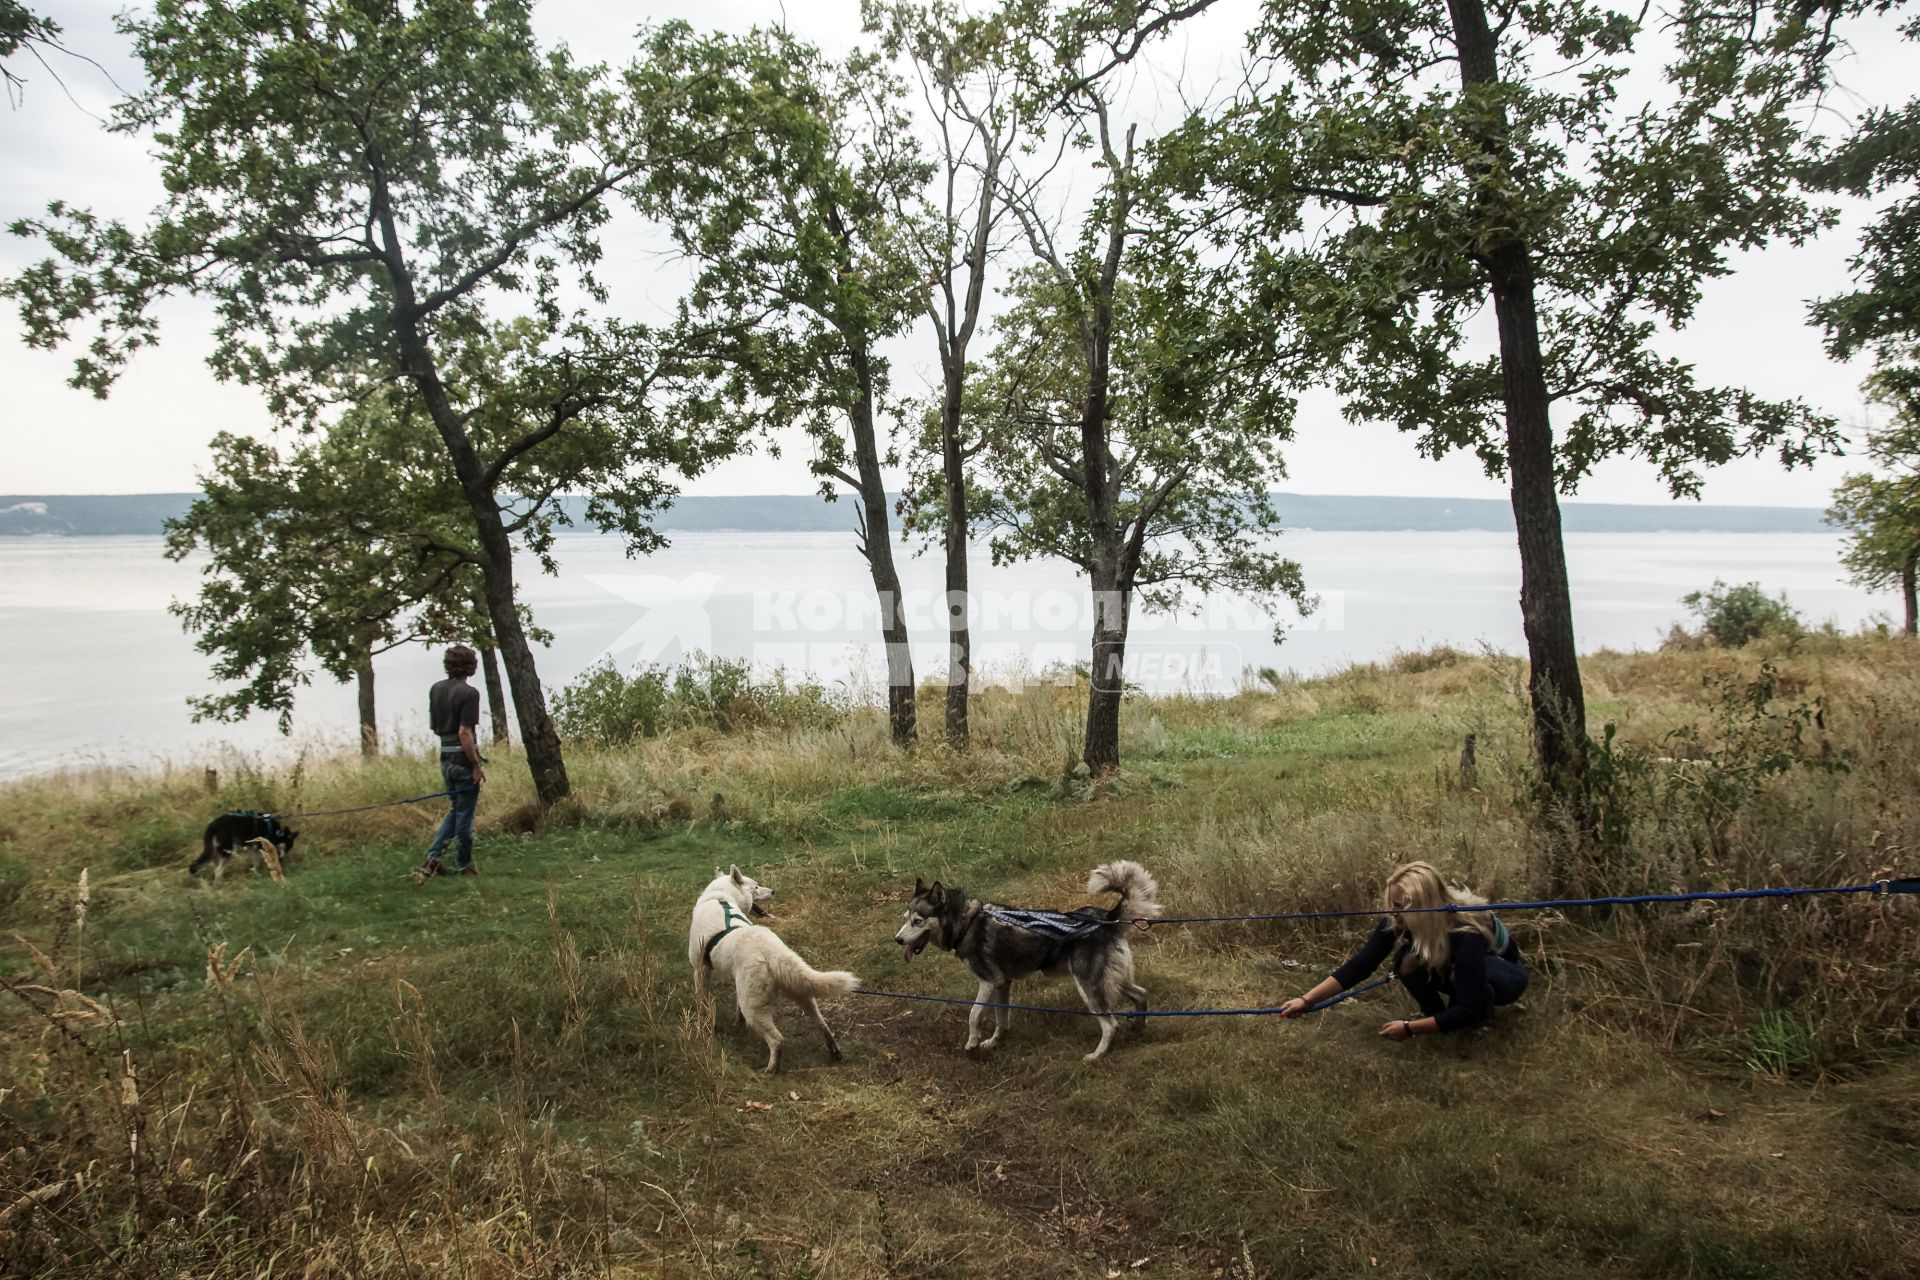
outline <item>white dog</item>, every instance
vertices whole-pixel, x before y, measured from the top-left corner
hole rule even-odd
[[[739,1016],[766,1040],[770,1054],[765,1071],[779,1071],[783,1036],[771,1016],[773,996],[785,994],[810,1014],[824,1034],[830,1059],[840,1061],[842,1054],[816,1003],[820,997],[851,993],[859,981],[850,971],[816,972],[770,929],[753,923],[749,916],[766,914],[759,904],[772,896],[772,890],[743,875],[735,865],[726,872],[718,871],[697,899],[692,916],[688,957],[693,970],[696,999],[704,1007],[710,998],[709,980],[733,979]]]

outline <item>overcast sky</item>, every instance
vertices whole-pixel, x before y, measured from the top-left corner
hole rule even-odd
[[[209,309],[190,300],[165,306],[161,346],[142,353],[106,402],[66,387],[73,352],[30,352],[11,310],[0,317],[0,493],[117,493],[191,490],[208,459],[207,441],[219,430],[266,434],[272,427],[260,398],[244,388],[219,384],[205,366],[211,326]],[[1803,397],[1857,428],[1865,412],[1857,390],[1865,369],[1829,361],[1805,319],[1807,300],[1843,289],[1865,207],[1851,207],[1841,226],[1811,246],[1774,248],[1744,258],[1734,276],[1711,285],[1692,329],[1667,341],[1667,351],[1698,366],[1705,381],[1746,385],[1766,397]],[[156,171],[141,140],[105,134],[98,122],[118,94],[101,70],[52,54],[66,90],[32,60],[17,56],[9,66],[27,79],[23,103],[0,111],[6,181],[0,193],[0,223],[37,213],[53,198],[136,221],[157,203]],[[1305,397],[1283,487],[1301,492],[1499,497],[1506,492],[1465,455],[1434,462],[1415,455],[1411,439],[1384,427],[1348,425],[1330,396]],[[749,0],[623,4],[546,0],[535,11],[544,38],[564,41],[584,57],[623,62],[638,21],[674,18],[733,28],[780,20],[783,5]],[[1171,114],[1178,102],[1164,87],[1178,78],[1192,96],[1235,67],[1250,2],[1229,0],[1168,43],[1139,75],[1134,97],[1150,114],[1156,93]],[[1824,506],[1834,484],[1855,462],[1836,458],[1791,474],[1766,461],[1741,462],[1709,474],[1703,499],[1714,503]],[[608,244],[607,274],[616,306],[639,316],[668,305],[683,273],[661,263],[659,241],[623,221]],[[1916,51],[1886,27],[1886,37],[1863,41],[1842,73],[1849,90],[1832,104],[1842,113],[1905,98]],[[137,85],[140,75],[101,0],[42,0],[34,6],[62,24],[66,46],[97,61],[123,86]],[[686,486],[690,494],[797,493],[813,489],[797,440],[778,459],[761,454],[735,460]],[[783,9],[790,27],[830,49],[843,50],[858,39],[858,0],[806,0]],[[1646,465],[1623,459],[1604,466],[1580,488],[1579,500],[1617,502],[1664,502],[1666,492]],[[892,347],[897,385],[909,391],[936,376],[929,337],[917,333]],[[40,255],[30,243],[7,236],[0,245],[0,272],[10,275]]]

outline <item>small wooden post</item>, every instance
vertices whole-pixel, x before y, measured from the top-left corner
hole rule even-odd
[[[1459,773],[1460,783],[1463,788],[1473,788],[1477,783],[1476,734],[1468,732],[1465,736],[1459,762]]]

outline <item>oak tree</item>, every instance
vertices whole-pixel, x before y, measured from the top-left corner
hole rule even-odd
[[[663,467],[692,468],[730,446],[669,432],[649,409],[648,392],[662,361],[652,334],[568,306],[606,296],[595,274],[610,199],[652,168],[673,164],[701,120],[685,111],[689,85],[650,83],[645,101],[625,82],[535,41],[527,0],[157,0],[151,14],[120,19],[146,69],[147,87],[117,107],[113,128],[151,140],[166,195],[144,225],[122,225],[58,203],[14,232],[43,239],[53,254],[8,283],[33,344],[53,348],[90,324],[72,381],[103,396],[132,354],[158,340],[154,303],[173,293],[210,298],[219,316],[211,364],[217,376],[260,387],[277,421],[315,425],[338,404],[398,386],[433,426],[472,521],[492,629],[503,657],[538,797],[549,804],[569,791],[564,762],[515,600],[512,516],[502,495],[574,489],[593,495],[593,514],[644,549]],[[502,368],[470,358],[494,334],[490,315],[508,307],[526,324]]]
[[[993,528],[995,560],[1051,554],[1082,567],[1092,592],[1091,678],[1082,754],[1095,776],[1117,768],[1129,629],[1136,603],[1169,610],[1191,592],[1235,592],[1267,605],[1310,607],[1298,566],[1273,549],[1279,523],[1268,496],[1292,428],[1293,400],[1265,358],[1264,320],[1238,305],[1237,262],[1209,260],[1200,221],[1181,215],[1172,200],[1186,161],[1183,154],[1150,152],[1132,126],[1116,127],[1111,100],[1113,70],[1140,44],[1090,10],[1076,8],[1043,23],[1038,56],[1024,70],[1029,93],[1061,121],[1092,160],[1100,183],[1083,217],[1057,217],[1044,206],[1045,178],[1013,173],[1004,188],[1035,261],[1021,276],[1013,310],[1000,321],[990,376],[980,395],[989,438],[980,460],[990,479],[979,522]]]
[[[1426,455],[1469,449],[1510,486],[1518,538],[1535,752],[1549,807],[1582,829],[1587,732],[1558,504],[1603,459],[1626,454],[1648,460],[1677,497],[1697,494],[1704,467],[1769,450],[1790,467],[1833,445],[1832,420],[1799,402],[1770,402],[1737,387],[1712,387],[1661,348],[1660,335],[1692,319],[1704,282],[1727,272],[1734,252],[1810,235],[1826,221],[1793,183],[1802,143],[1804,25],[1759,6],[1722,9],[1688,0],[1647,8],[1578,0],[1553,4],[1453,0],[1407,5],[1266,5],[1249,89],[1223,117],[1195,121],[1193,142],[1212,141],[1212,190],[1242,201],[1256,293],[1290,334],[1293,354],[1327,370],[1352,419],[1386,421],[1414,435]],[[1669,49],[1657,85],[1629,84],[1637,51],[1657,29]],[[1555,870],[1564,883],[1573,869],[1562,855]]]
[[[723,421],[742,434],[800,425],[813,447],[809,466],[829,499],[844,489],[857,501],[859,544],[876,594],[887,661],[890,734],[902,746],[916,738],[915,688],[906,613],[891,537],[892,513],[883,470],[892,453],[881,422],[890,369],[879,344],[906,328],[922,307],[922,272],[901,217],[929,175],[900,109],[901,86],[871,54],[836,63],[784,30],[756,30],[743,36],[678,34],[655,45],[646,72],[664,86],[693,81],[727,86],[702,97],[700,108],[728,140],[691,163],[657,170],[648,179],[646,208],[664,218],[698,272],[682,307],[679,341],[706,357],[712,380],[680,401],[687,419]]]
[[[378,752],[373,659],[413,640],[439,640],[467,634],[477,573],[473,559],[407,534],[408,519],[395,519],[395,498],[407,478],[403,460],[335,442],[301,442],[288,454],[272,443],[223,432],[213,440],[214,466],[202,479],[203,492],[184,514],[166,523],[166,555],[177,562],[202,553],[207,557],[196,596],[170,605],[228,689],[189,699],[196,719],[239,720],[257,712],[273,713],[283,734],[290,731],[294,698],[318,666],[339,681],[356,681],[362,752]],[[430,451],[422,460],[433,475],[439,459]]]
[[[1915,583],[1920,573],[1920,389],[1910,378],[1870,379],[1869,390],[1891,417],[1867,433],[1866,451],[1876,470],[1848,475],[1835,490],[1826,516],[1829,522],[1845,529],[1848,537],[1841,557],[1854,583],[1868,590],[1899,589],[1904,604],[1904,631],[1909,637],[1920,633],[1920,604]]]
[[[887,52],[911,60],[934,136],[930,192],[913,194],[916,203],[905,223],[914,234],[913,247],[929,285],[923,296],[923,313],[933,330],[941,383],[926,451],[939,459],[926,491],[916,491],[905,518],[910,525],[920,516],[941,538],[945,559],[945,609],[949,636],[945,726],[948,742],[963,747],[968,740],[969,687],[973,676],[968,549],[968,460],[982,446],[964,421],[972,347],[987,303],[989,269],[998,255],[1007,206],[1001,190],[1009,157],[1028,143],[1029,120],[1018,89],[1008,42],[1020,34],[1002,15],[966,16],[945,0],[926,5],[867,0],[862,9],[869,28],[881,32]]]
[[[1863,198],[1889,198],[1863,231],[1860,246],[1851,264],[1856,274],[1855,288],[1812,304],[1812,317],[1826,329],[1828,351],[1839,360],[1870,353],[1877,363],[1876,382],[1881,391],[1903,397],[1920,390],[1920,191],[1920,96],[1903,103],[1869,110],[1855,130],[1809,171],[1812,181],[1823,189]],[[1913,17],[1901,29],[1908,41],[1920,44],[1920,16]],[[1872,6],[1847,5],[1849,12]]]

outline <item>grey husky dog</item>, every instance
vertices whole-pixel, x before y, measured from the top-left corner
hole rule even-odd
[[[995,1008],[995,1030],[983,1040],[980,1024],[988,1003],[1008,1004],[1012,981],[1036,973],[1070,973],[1088,1010],[1099,1017],[1101,1041],[1084,1059],[1090,1063],[1106,1053],[1122,1019],[1111,1015],[1124,1002],[1143,1012],[1147,1007],[1147,992],[1133,980],[1132,955],[1126,936],[1132,920],[1159,914],[1158,887],[1152,875],[1137,862],[1120,860],[1093,869],[1086,886],[1089,895],[1118,894],[1118,900],[1109,911],[1088,907],[1069,913],[1050,913],[1049,928],[1028,928],[1009,921],[1019,912],[968,898],[964,889],[917,881],[903,924],[894,937],[909,962],[930,943],[961,958],[979,982],[965,1049],[989,1051],[997,1045],[1008,1027],[1009,1009]]]

